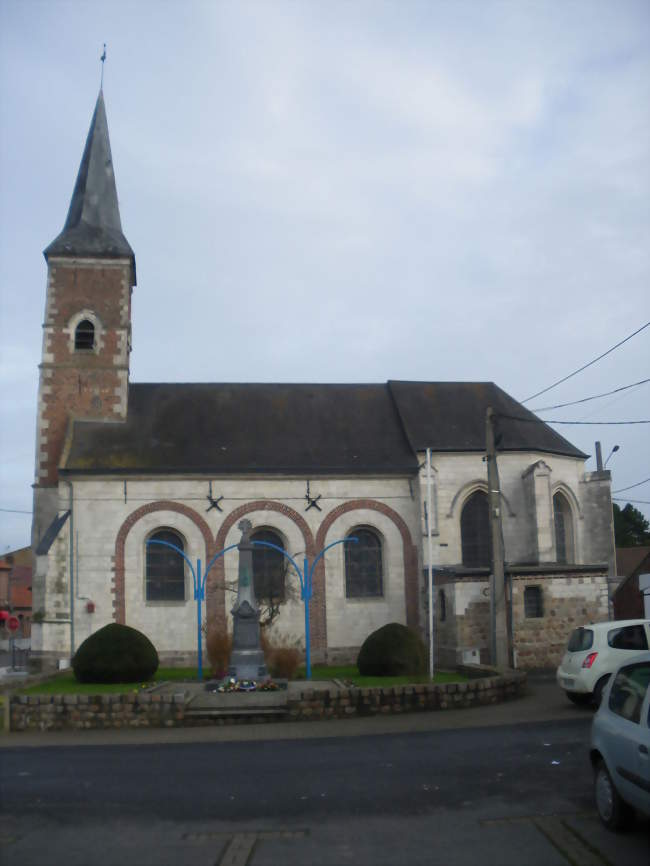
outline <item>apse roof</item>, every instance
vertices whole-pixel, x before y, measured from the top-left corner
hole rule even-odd
[[[538,451],[583,458],[587,457],[559,434],[492,382],[431,382],[389,381],[388,385],[412,448],[417,452],[430,448],[435,451],[486,451],[486,412],[490,406],[496,413],[496,434],[499,439],[498,451]]]

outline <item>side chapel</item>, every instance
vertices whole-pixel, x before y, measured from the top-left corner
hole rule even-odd
[[[512,626],[516,664],[527,668],[556,664],[573,623],[608,618],[608,575],[615,575],[609,471],[585,472],[585,455],[491,382],[389,382],[376,384],[130,383],[131,295],[136,283],[135,255],[122,231],[103,95],[100,90],[63,230],[44,251],[48,271],[39,387],[32,543],[34,552],[32,653],[46,663],[69,657],[89,634],[110,622],[126,623],[146,633],[165,662],[196,659],[196,611],[190,570],[177,552],[148,540],[168,541],[205,565],[220,550],[239,541],[238,522],[245,516],[253,522],[253,539],[273,542],[299,559],[313,557],[331,542],[354,534],[358,544],[333,546],[315,569],[310,619],[313,660],[351,661],[368,633],[389,622],[398,621],[425,632],[428,627],[427,542],[429,528],[433,537],[436,662],[450,666],[462,660],[488,661],[490,548],[484,420],[489,406],[500,416],[498,452],[506,565],[512,588]],[[257,548],[254,564],[256,590],[269,603],[272,640],[304,646],[304,615],[296,576],[271,548]],[[238,560],[234,551],[217,561],[206,577],[207,629],[230,629]],[[424,470],[426,448],[431,449],[433,484],[431,514],[427,513]]]

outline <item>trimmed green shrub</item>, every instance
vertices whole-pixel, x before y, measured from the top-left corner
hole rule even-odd
[[[357,658],[359,673],[364,676],[395,676],[425,673],[427,669],[427,654],[425,645],[419,636],[412,629],[397,623],[390,623],[370,634],[363,643]]]
[[[112,623],[91,634],[80,646],[71,661],[76,680],[85,683],[126,683],[148,681],[158,669],[159,661],[156,649],[148,638],[136,629],[116,623]]]

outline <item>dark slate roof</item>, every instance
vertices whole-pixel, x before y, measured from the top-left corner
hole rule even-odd
[[[47,260],[51,256],[83,256],[117,258],[129,257],[132,262],[135,283],[135,260],[133,251],[122,231],[103,94],[100,90],[90,126],[66,221],[62,233],[43,251]]]
[[[413,474],[418,468],[384,384],[136,384],[129,387],[128,419],[125,423],[75,422],[73,438],[65,469],[75,471],[153,472],[211,472],[215,474],[280,473],[304,475],[374,473]]]
[[[582,458],[588,457],[492,382],[424,382],[390,381],[388,385],[403,423],[406,434],[414,451],[423,451],[428,447],[439,452],[485,451],[486,423],[486,410],[491,406],[498,415],[497,433],[501,435],[498,451],[536,451]]]
[[[485,450],[485,413],[488,405],[507,415],[535,417],[492,383],[430,383],[390,382],[386,384],[136,384],[130,386],[127,422],[75,421],[70,450],[63,470],[78,473],[114,473],[123,474],[196,472],[217,474],[274,473],[311,476],[327,474],[416,474],[418,467],[416,452],[423,450],[464,452]],[[500,420],[503,437],[498,450],[557,453],[580,458],[586,457],[545,424]]]

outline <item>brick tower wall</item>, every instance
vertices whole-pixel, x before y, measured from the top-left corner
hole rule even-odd
[[[94,420],[124,420],[127,412],[131,302],[131,269],[128,260],[92,260],[50,259],[39,390],[36,461],[36,485],[48,487],[58,484],[58,469],[70,420],[75,418]],[[93,349],[75,350],[75,328],[86,318],[95,326],[95,345]]]

